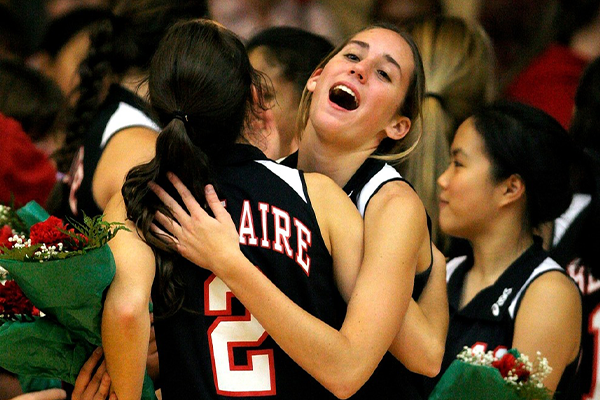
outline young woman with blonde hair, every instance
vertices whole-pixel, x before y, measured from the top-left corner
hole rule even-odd
[[[442,16],[420,20],[408,29],[421,51],[426,79],[426,91],[423,104],[422,137],[416,148],[405,161],[398,166],[399,171],[414,187],[425,206],[432,220],[433,241],[446,255],[449,248],[447,238],[440,232],[438,218],[439,213],[438,206],[439,188],[436,182],[449,163],[449,149],[455,132],[459,125],[479,107],[493,100],[496,92],[493,49],[490,39],[481,26],[474,22],[470,23],[458,17]]]

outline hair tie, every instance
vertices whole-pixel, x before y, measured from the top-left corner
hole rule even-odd
[[[443,109],[445,105],[445,102],[443,98],[443,97],[436,93],[431,92],[427,92],[426,94],[425,92],[425,97],[430,97],[435,99],[439,102]]]
[[[181,111],[174,111],[172,115],[173,117],[173,119],[178,119],[185,123],[187,123],[189,122],[188,115],[184,113]]]

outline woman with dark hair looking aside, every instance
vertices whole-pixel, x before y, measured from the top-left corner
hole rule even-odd
[[[451,147],[451,164],[438,180],[441,187],[440,202],[440,227],[446,234],[469,240],[473,254],[451,259],[447,266],[450,324],[442,369],[443,373],[464,346],[486,343],[488,351],[499,347],[514,348],[533,359],[539,351],[553,370],[543,383],[550,391],[556,391],[556,398],[576,398],[572,385],[579,360],[582,316],[581,299],[577,288],[565,272],[542,248],[541,238],[534,235],[534,229],[544,222],[553,220],[567,208],[571,200],[569,168],[572,160],[570,137],[558,122],[540,110],[516,103],[496,103],[477,112],[459,127]]]

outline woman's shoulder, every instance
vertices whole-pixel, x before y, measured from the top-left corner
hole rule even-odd
[[[564,295],[577,301],[580,301],[580,293],[578,287],[571,277],[562,269],[550,269],[545,272],[532,281],[527,291],[531,294],[539,297],[545,299],[549,297],[565,299]]]
[[[410,184],[406,180],[392,180],[384,183],[376,193],[372,197],[369,203],[374,207],[369,207],[369,211],[379,210],[379,212],[390,211],[400,211],[404,215],[411,213],[425,217],[425,209],[421,200]]]

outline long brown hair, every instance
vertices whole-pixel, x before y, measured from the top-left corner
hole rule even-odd
[[[172,214],[148,188],[148,182],[154,182],[163,187],[176,199],[181,200],[167,178],[167,172],[174,172],[191,191],[200,204],[205,205],[204,188],[206,184],[217,184],[215,177],[216,162],[242,137],[242,133],[255,115],[254,111],[258,106],[262,107],[263,78],[251,66],[243,44],[232,32],[210,20],[195,20],[176,24],[161,41],[151,64],[149,79],[149,93],[151,105],[163,128],[158,137],[154,159],[131,170],[122,189],[129,219],[133,221],[147,243],[153,248],[157,261],[157,275],[155,280],[160,296],[152,299],[165,311],[163,316],[168,316],[180,309],[183,302],[182,283],[174,263],[184,260],[169,248],[150,229],[157,209],[166,215]]]

